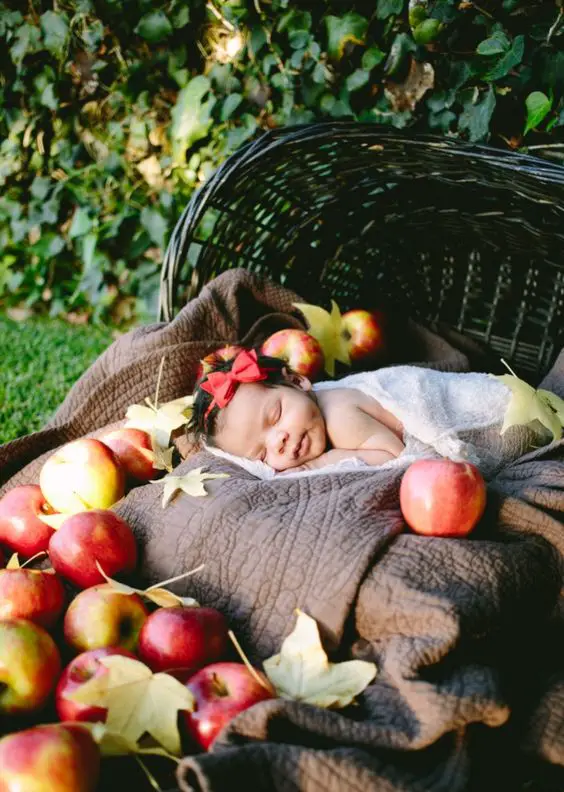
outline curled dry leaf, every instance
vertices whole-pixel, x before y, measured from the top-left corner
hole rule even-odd
[[[265,673],[276,689],[279,696],[327,708],[342,708],[352,703],[357,695],[361,693],[376,675],[377,669],[374,663],[359,660],[355,660],[338,663],[330,663],[322,647],[317,625],[314,619],[297,609],[297,621],[294,630],[283,642],[280,653],[264,661],[263,665]]]
[[[151,601],[161,607],[199,607],[199,603],[195,599],[174,594],[166,589],[162,588],[162,584],[174,582],[194,574],[202,569],[203,565],[162,583],[157,584],[144,590],[138,589],[118,581],[108,576],[100,565],[96,560],[96,565],[100,573],[111,587],[125,594],[136,594]]]
[[[503,423],[500,434],[504,434],[511,426],[518,425],[526,426],[535,421],[540,422],[552,435],[554,440],[560,439],[562,435],[564,412],[564,401],[554,394],[545,390],[537,390],[532,386],[512,373],[496,377],[511,390],[512,395],[505,413]]]
[[[139,661],[128,657],[115,655],[99,659],[109,672],[92,678],[69,695],[73,700],[85,704],[107,708],[106,725],[108,732],[119,736],[126,743],[132,745],[137,744],[144,734],[150,734],[168,753],[178,756],[181,751],[181,741],[177,726],[177,711],[182,710],[193,711],[194,701],[188,688],[171,675],[164,673],[153,674],[149,668]]]
[[[19,560],[18,553],[13,553],[5,567],[7,569],[19,569],[21,566]]]
[[[350,365],[350,359],[346,344],[346,340],[342,332],[342,319],[340,310],[336,302],[331,300],[332,308],[330,313],[321,307],[313,304],[295,303],[292,304],[303,313],[308,325],[308,332],[317,339],[323,350],[325,361],[325,370],[330,376],[334,376],[335,370],[335,359],[346,365]]]
[[[394,112],[413,111],[424,94],[434,86],[435,73],[431,64],[427,62],[420,62],[412,58],[408,75],[402,83],[398,83],[393,81],[388,81],[385,86],[385,94],[390,102]]]
[[[219,473],[220,474],[204,473],[202,467],[191,470],[183,476],[174,476],[168,475],[162,480],[151,483],[163,483],[164,487],[162,503],[162,507],[165,508],[177,491],[181,491],[193,497],[202,497],[208,494],[204,486],[203,482],[207,480],[220,479],[229,477],[229,474]]]

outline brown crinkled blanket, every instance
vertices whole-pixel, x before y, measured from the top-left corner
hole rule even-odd
[[[375,791],[564,789],[564,645],[559,608],[564,542],[564,445],[559,442],[511,461],[490,483],[486,516],[470,540],[421,538],[406,532],[398,504],[399,473],[377,469],[266,482],[204,451],[188,457],[175,470],[176,475],[198,466],[230,473],[230,478],[209,482],[207,499],[179,495],[162,510],[162,485],[150,484],[135,489],[116,507],[137,533],[142,553],[142,577],[152,583],[205,563],[204,571],[175,588],[223,611],[255,663],[275,652],[294,625],[294,609],[299,606],[317,619],[332,659],[357,657],[376,661],[380,672],[356,705],[338,713],[280,699],[255,706],[232,721],[210,753],[184,758],[178,769],[179,789],[218,792],[235,790]],[[219,276],[169,324],[156,324],[130,332],[114,343],[75,385],[50,424],[43,430],[0,447],[0,481],[5,488],[37,480],[43,454],[76,437],[92,433],[123,418],[127,406],[153,394],[159,362],[167,354],[160,393],[163,402],[191,391],[198,358],[226,341],[254,343],[280,327],[301,324],[292,308],[295,294],[240,270]],[[433,330],[407,321],[394,349],[394,362],[413,362],[450,370],[491,370],[491,362],[474,343],[451,332]],[[564,396],[564,358],[562,354],[542,385]]]

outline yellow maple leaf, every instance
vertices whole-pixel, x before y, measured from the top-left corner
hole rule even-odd
[[[505,384],[513,392],[505,413],[503,423],[500,434],[504,434],[511,426],[518,425],[526,426],[538,420],[553,436],[556,441],[562,437],[562,419],[564,403],[560,398],[548,391],[537,390],[513,373],[495,377]],[[561,413],[557,412],[559,406]]]
[[[193,397],[189,395],[174,400],[159,406],[146,399],[146,405],[135,404],[128,407],[126,414],[127,420],[125,426],[140,429],[149,433],[160,448],[169,448],[171,433],[188,422],[192,409]]]
[[[203,569],[204,563],[198,567],[168,580],[153,585],[143,590],[135,588],[109,577],[97,560],[95,562],[99,572],[110,586],[121,593],[131,595],[135,594],[141,597],[149,600],[161,607],[198,607],[199,603],[194,599],[190,597],[183,597],[163,588],[163,586],[185,578],[194,574]]]
[[[292,303],[297,308],[303,313],[308,325],[308,332],[316,338],[323,350],[325,361],[325,370],[330,376],[334,376],[335,370],[335,360],[339,361],[346,365],[350,365],[350,357],[346,345],[346,340],[343,334],[341,311],[333,299],[331,313],[317,305],[301,303]]]
[[[164,483],[164,487],[162,505],[165,508],[177,491],[182,491],[191,496],[196,497],[202,497],[208,494],[203,484],[205,480],[221,479],[229,477],[229,474],[222,473],[216,474],[202,472],[203,468],[196,468],[181,476],[173,476],[169,475],[161,480],[152,483]]]
[[[377,669],[374,663],[359,660],[331,663],[323,649],[315,620],[298,609],[295,629],[283,642],[280,653],[264,661],[263,665],[265,673],[276,689],[279,696],[304,702],[327,708],[340,708],[352,703],[357,695],[363,691],[376,675]]]
[[[108,731],[120,737],[130,745],[137,744],[143,735],[148,733],[168,752],[174,755],[181,755],[181,741],[177,726],[177,711],[182,710],[194,711],[194,699],[188,688],[171,675],[164,673],[152,673],[148,667],[139,661],[128,657],[115,655],[98,660],[108,669],[108,673],[93,677],[73,692],[69,697],[78,702],[107,708],[106,726]]]

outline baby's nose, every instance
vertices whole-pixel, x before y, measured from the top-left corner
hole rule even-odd
[[[270,439],[272,451],[276,454],[283,454],[285,450],[289,435],[287,431],[279,429],[276,429],[272,434]]]

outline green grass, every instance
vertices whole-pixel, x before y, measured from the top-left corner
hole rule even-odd
[[[70,387],[90,364],[112,342],[112,329],[88,326],[72,326],[60,320],[32,319],[22,322],[15,322],[0,313],[0,443],[31,432],[42,427],[62,401]]]

